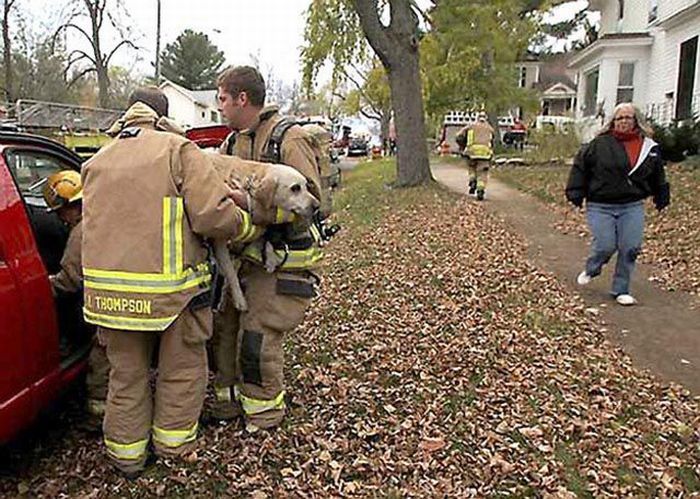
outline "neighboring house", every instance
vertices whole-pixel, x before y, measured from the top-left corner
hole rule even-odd
[[[600,33],[599,39],[573,56],[569,66],[576,74],[578,89],[576,115],[583,126],[584,138],[590,137],[619,102],[633,102],[657,123],[667,124],[676,119],[686,119],[700,114],[700,68],[698,64],[698,38],[700,34],[700,0],[590,0],[589,9],[601,12]]]
[[[218,109],[216,98],[217,90],[189,90],[166,79],[159,87],[167,96],[169,103],[169,114],[177,123],[186,128],[221,123],[221,115]]]
[[[539,116],[571,116],[575,107],[577,94],[576,85],[573,80],[574,74],[567,68],[570,54],[560,53],[544,56],[529,53],[524,60],[517,62],[518,87],[536,89],[540,103]],[[512,116],[523,118],[523,113],[521,109],[517,108],[511,111]]]

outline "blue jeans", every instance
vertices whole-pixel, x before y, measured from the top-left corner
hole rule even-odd
[[[631,275],[634,269],[636,260],[642,246],[645,214],[643,200],[630,203],[622,204],[587,203],[587,214],[588,224],[593,237],[590,254],[586,262],[586,273],[591,277],[599,275],[604,264],[608,262],[614,253],[618,253],[611,291],[613,295],[628,294]]]

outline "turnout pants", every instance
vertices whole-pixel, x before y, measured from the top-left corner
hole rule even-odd
[[[86,380],[87,393],[88,397],[87,404],[87,410],[92,416],[101,417],[104,415],[108,390],[109,374],[110,368],[105,345],[101,343],[100,337],[96,336],[93,340],[92,347],[88,359],[88,368]]]
[[[162,456],[176,456],[191,449],[195,440],[207,382],[207,362],[205,342],[211,335],[211,309],[206,307],[194,311],[187,308],[163,333],[146,331],[140,332],[99,328],[99,333],[106,344],[109,362],[111,367],[106,411],[103,430],[108,455],[117,467],[125,471],[139,471],[145,464],[149,440],[152,436],[155,453]],[[151,392],[149,376],[153,352],[158,345],[158,370],[153,396]]]
[[[241,269],[240,277],[249,310],[241,313],[235,309],[228,295],[223,310],[216,316],[212,350],[216,372],[215,383],[217,405],[240,403],[247,424],[260,428],[270,428],[280,424],[285,414],[284,389],[284,353],[283,349],[285,333],[290,331],[300,324],[314,294],[314,280],[308,272],[287,273],[283,272],[269,273],[257,265],[247,264]]]
[[[476,190],[485,190],[488,182],[490,164],[490,160],[484,159],[468,159],[467,164],[469,171],[469,181],[471,185],[472,181],[476,186]]]

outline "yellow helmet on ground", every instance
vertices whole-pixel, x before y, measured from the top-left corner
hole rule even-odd
[[[82,185],[80,173],[73,170],[64,170],[49,176],[43,190],[43,195],[48,207],[49,211],[54,211],[64,206],[82,199]]]

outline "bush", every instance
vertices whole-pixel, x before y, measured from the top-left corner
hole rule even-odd
[[[581,143],[578,133],[573,127],[569,127],[562,129],[557,129],[553,127],[547,127],[537,130],[531,130],[528,141],[535,147],[526,153],[526,157],[533,163],[548,163],[556,159],[563,161],[574,156],[580,147]]]
[[[662,157],[668,161],[675,162],[683,161],[686,157],[697,155],[700,148],[700,122],[693,123],[689,120],[684,122],[674,122],[670,125],[665,127],[655,124],[651,125],[654,131],[654,140],[659,143],[662,155]]]

